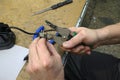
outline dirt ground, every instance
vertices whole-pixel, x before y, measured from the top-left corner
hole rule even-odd
[[[96,3],[93,16],[90,24],[89,28],[100,28],[108,25],[113,24],[120,22],[120,0],[93,0],[97,2]],[[114,55],[115,57],[119,57],[120,59],[120,45],[118,44],[119,45],[115,45],[103,46],[96,49],[94,50],[98,51]]]
[[[58,9],[49,11],[45,13],[36,16],[32,16],[33,13],[37,11],[42,10],[51,6],[52,5],[62,1],[65,1],[63,0],[21,0],[0,0],[0,22],[3,22],[10,25],[11,26],[15,26],[23,29],[30,32],[35,32],[35,31],[39,26],[44,25],[48,30],[48,26],[44,23],[46,22],[43,21],[48,20],[62,27],[70,27],[75,26],[81,12],[83,7],[86,0],[73,0],[75,1],[71,4],[65,6]],[[28,47],[32,40],[32,36],[27,35],[19,31],[15,30],[14,31],[17,37],[16,44],[21,46]]]

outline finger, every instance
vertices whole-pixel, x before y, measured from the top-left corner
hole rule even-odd
[[[47,44],[47,43],[46,39],[42,38],[38,41],[37,48],[37,50],[39,58],[45,60],[45,59],[49,59],[49,58],[51,54],[48,49]]]
[[[88,46],[86,46],[84,50],[84,51],[86,54],[90,54],[91,52],[91,48]]]
[[[49,64],[49,67],[59,65],[62,65],[62,62],[61,57],[52,44],[51,44],[47,42],[47,44],[48,48],[52,55],[51,56],[51,64]],[[50,66],[50,65],[51,65],[52,66]]]
[[[50,52],[52,56],[54,56],[58,54],[56,50],[53,45],[48,42],[47,41],[47,45]]]
[[[79,46],[78,46],[72,49],[71,51],[74,53],[80,53],[83,49],[84,51],[85,47],[81,45]]]
[[[89,46],[85,46],[85,49],[83,50],[88,51],[91,49]]]
[[[38,59],[37,57],[37,53],[36,46],[38,42],[39,38],[36,38],[31,44],[29,47],[29,60]]]
[[[52,67],[52,61],[51,54],[48,48],[46,39],[45,38],[41,38],[38,42],[37,47],[38,56],[40,60],[41,61],[39,61],[41,66],[39,67],[42,67],[44,69],[48,69]]]
[[[78,34],[69,40],[63,43],[63,47],[68,48],[72,48],[76,46],[82,42],[85,36],[83,35],[85,34],[78,33]]]
[[[91,54],[91,50],[89,50],[85,53],[89,55]]]
[[[38,60],[37,47],[36,46],[39,40],[39,38],[36,38],[31,44],[29,48],[29,64],[31,65],[35,65],[36,62],[38,62]]]
[[[85,46],[83,50],[80,51],[80,54],[86,53],[84,54],[90,54],[91,49],[90,48],[89,46]]]
[[[70,48],[66,48],[61,46],[61,48],[63,51],[67,51],[70,52],[72,50]]]
[[[80,28],[72,27],[68,29],[72,32],[78,32],[76,33],[80,32]]]

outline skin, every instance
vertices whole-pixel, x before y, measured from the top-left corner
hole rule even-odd
[[[28,64],[26,68],[26,69],[30,75],[31,76],[31,80],[64,80],[64,74],[63,67],[60,55],[58,54],[53,45],[49,44],[46,40],[42,38],[43,39],[36,38],[31,44],[29,50],[29,59]],[[91,44],[93,48],[95,48],[102,45],[119,44],[120,42],[120,23],[112,25],[110,25],[100,29],[89,29],[84,27],[76,28],[70,28],[71,32],[77,32],[77,35],[69,40],[69,41],[64,42],[62,46],[64,50],[69,51],[74,53],[78,53],[82,52],[89,54],[91,53],[91,46],[90,48]],[[80,43],[84,43],[86,45],[81,45]]]
[[[29,57],[28,64],[26,68],[26,69],[30,75],[31,76],[31,80],[64,80],[64,75],[63,66],[62,64],[60,55],[59,55],[53,46],[44,39],[42,39],[38,38],[34,40],[31,44],[29,50],[29,54],[30,52]]]
[[[75,53],[79,53],[81,52],[89,54],[91,53],[91,47],[90,47],[92,44],[92,48],[95,48],[102,45],[118,44],[120,43],[120,23],[112,25],[110,25],[100,29],[89,29],[84,27],[76,28],[74,27],[69,29],[74,32],[74,31],[78,33],[77,35],[68,41],[64,42],[63,44],[64,50],[69,51]],[[78,45],[79,44],[81,43],[85,43],[85,45]],[[84,46],[87,45],[89,46]],[[77,48],[76,46],[77,45]]]

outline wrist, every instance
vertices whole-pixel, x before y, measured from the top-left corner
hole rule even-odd
[[[109,29],[105,28],[100,28],[102,29],[98,29],[96,30],[98,38],[98,41],[103,41],[107,39],[109,39]]]

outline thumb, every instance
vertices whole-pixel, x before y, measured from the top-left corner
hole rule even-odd
[[[64,42],[63,45],[63,47],[68,48],[72,48],[80,44],[83,40],[84,36],[79,33],[80,34],[78,34],[69,40]]]

